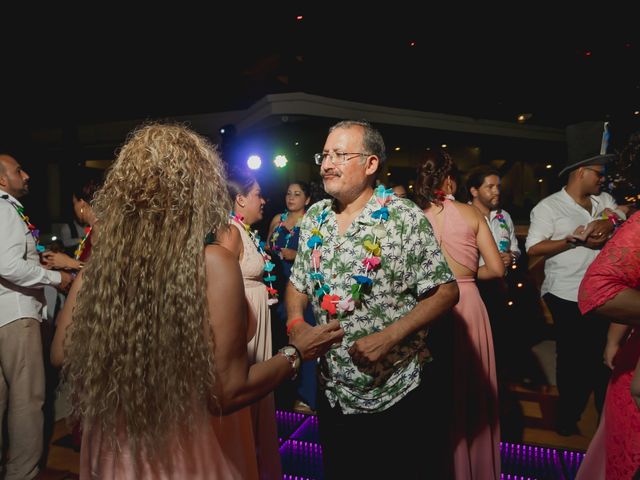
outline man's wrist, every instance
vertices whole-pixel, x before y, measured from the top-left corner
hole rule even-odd
[[[286,331],[287,335],[291,335],[294,330],[295,326],[299,324],[304,323],[304,318],[301,316],[292,319],[288,321],[286,327]]]

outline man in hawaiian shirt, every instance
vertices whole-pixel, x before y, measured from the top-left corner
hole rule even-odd
[[[396,197],[381,185],[374,189],[375,180],[385,161],[385,146],[380,133],[365,121],[342,121],[331,127],[322,152],[315,156],[327,193],[333,197],[314,204],[303,217],[299,249],[287,293],[288,330],[291,337],[304,328],[314,328],[299,320],[308,301],[312,302],[315,317],[320,325],[338,317],[345,332],[343,343],[327,353],[320,363],[320,389],[318,410],[325,478],[424,478],[426,470],[432,468],[427,458],[437,450],[428,447],[429,439],[445,444],[446,433],[441,434],[434,429],[438,413],[429,408],[430,388],[438,388],[421,381],[425,364],[430,356],[425,344],[429,324],[444,314],[458,301],[458,288],[423,212],[414,203]],[[416,424],[425,441],[416,443],[406,432]]]

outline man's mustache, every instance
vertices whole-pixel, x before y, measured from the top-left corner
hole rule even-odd
[[[342,175],[340,172],[336,171],[332,171],[330,172],[323,172],[322,171],[321,176],[324,180],[325,177],[330,176],[341,177]]]

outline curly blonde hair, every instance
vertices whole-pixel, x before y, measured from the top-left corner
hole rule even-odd
[[[150,455],[159,454],[171,434],[194,425],[194,405],[205,409],[208,402],[214,402],[213,337],[208,324],[204,254],[204,239],[227,223],[231,206],[227,196],[225,170],[216,148],[204,138],[182,125],[143,125],[132,133],[120,152],[92,204],[98,221],[98,229],[90,259],[83,273],[83,282],[73,314],[73,321],[65,343],[66,359],[63,371],[71,387],[74,418],[101,429],[114,442],[124,426],[132,450]]]

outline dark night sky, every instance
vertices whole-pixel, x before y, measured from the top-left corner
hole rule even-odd
[[[438,12],[430,4],[416,4],[410,8],[372,10],[369,3],[357,10],[329,7],[317,12],[284,6],[258,11],[246,4],[242,13],[213,5],[196,9],[178,8],[162,11],[133,11],[133,7],[72,13],[81,19],[72,22],[71,12],[40,12],[36,18],[3,14],[2,71],[0,78],[3,134],[37,126],[73,125],[99,121],[201,113],[246,107],[266,94],[297,91],[405,108],[509,121],[522,111],[534,114],[529,123],[559,127],[581,120],[603,119],[607,115],[629,114],[640,107],[640,46],[631,12],[596,9],[563,15],[540,8],[536,11],[475,12],[462,7],[456,12]],[[294,19],[297,13],[305,15],[301,22]]]
[[[458,3],[445,13],[437,4],[397,1],[384,3],[379,10],[372,9],[370,2],[347,8],[344,1],[337,5],[319,1],[316,8],[290,8],[286,2],[253,5],[238,2],[236,7],[214,3],[196,7],[172,3],[163,11],[157,6],[91,4],[91,8],[72,4],[12,5],[0,7],[0,150],[18,151],[28,168],[38,174],[39,162],[60,159],[71,163],[77,151],[73,135],[75,127],[96,122],[154,118],[247,108],[266,94],[298,91],[342,99],[419,110],[514,122],[518,113],[533,113],[530,124],[559,127],[580,121],[630,116],[640,108],[640,44],[635,13],[612,5],[564,13],[537,2],[527,10],[523,3],[491,12],[486,2],[473,7]],[[35,152],[34,133],[42,129],[63,131],[63,144]],[[44,202],[46,175],[33,175],[32,206]],[[37,223],[46,224],[46,215],[33,208]],[[8,8],[22,8],[28,11],[14,12]]]

